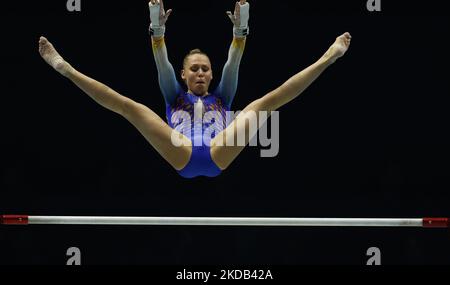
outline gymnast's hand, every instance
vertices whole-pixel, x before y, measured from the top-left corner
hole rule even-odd
[[[165,31],[165,25],[168,19],[168,18],[172,12],[172,9],[165,11],[164,6],[163,0],[150,0],[149,2],[150,18],[151,23],[150,26],[150,32],[152,36],[157,37],[161,37],[164,35]]]
[[[237,2],[236,1],[235,7],[234,14],[229,11],[226,12],[228,16],[232,22],[234,26],[233,30],[236,37],[244,37],[249,34],[249,28],[248,24],[249,18],[249,14],[250,4],[245,0],[241,0]]]

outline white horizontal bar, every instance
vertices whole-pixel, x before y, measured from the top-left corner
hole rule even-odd
[[[60,224],[83,225],[175,225],[218,226],[283,226],[346,227],[423,227],[423,219],[401,219],[379,218],[260,218],[226,217],[106,217],[84,216],[29,216],[28,221],[29,224]]]

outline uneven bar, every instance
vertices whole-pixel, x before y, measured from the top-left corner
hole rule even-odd
[[[296,227],[300,226],[313,227],[415,227],[438,228],[449,228],[449,218],[405,218],[401,219],[397,218],[290,218],[260,217],[125,217],[103,216],[38,216],[16,215],[1,215],[0,224],[9,225],[42,225],[42,224],[55,225],[137,225],[198,226],[291,226]]]

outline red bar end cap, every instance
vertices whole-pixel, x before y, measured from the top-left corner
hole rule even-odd
[[[430,228],[448,228],[449,226],[449,218],[423,218],[423,227]]]
[[[1,215],[0,218],[0,224],[5,225],[28,225],[28,216],[26,215]]]

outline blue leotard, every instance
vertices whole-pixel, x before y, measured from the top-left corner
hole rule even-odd
[[[242,57],[245,45],[245,38],[234,38],[229,51],[228,60],[223,69],[221,81],[215,91],[204,96],[198,96],[184,91],[181,87],[176,79],[174,69],[168,60],[167,51],[163,38],[156,40],[152,40],[153,51],[158,70],[158,77],[161,90],[165,99],[166,107],[166,115],[169,126],[181,132],[191,139],[193,145],[190,160],[186,166],[177,173],[186,178],[191,178],[199,176],[204,176],[213,177],[220,174],[221,170],[214,162],[211,157],[208,138],[213,138],[226,127],[227,117],[226,111],[229,111],[237,88],[239,64]],[[186,113],[190,117],[185,117]],[[201,114],[200,117],[194,115]]]
[[[191,139],[193,145],[191,157],[189,162],[179,173],[182,177],[189,178],[200,176],[204,176],[213,177],[219,175],[221,171],[214,162],[211,157],[209,143],[209,139],[213,138],[226,127],[226,111],[230,110],[229,106],[225,105],[220,94],[216,91],[210,94],[201,97],[185,92],[180,93],[173,104],[166,106],[166,113],[169,126],[181,132]],[[195,108],[200,116],[195,114]]]

